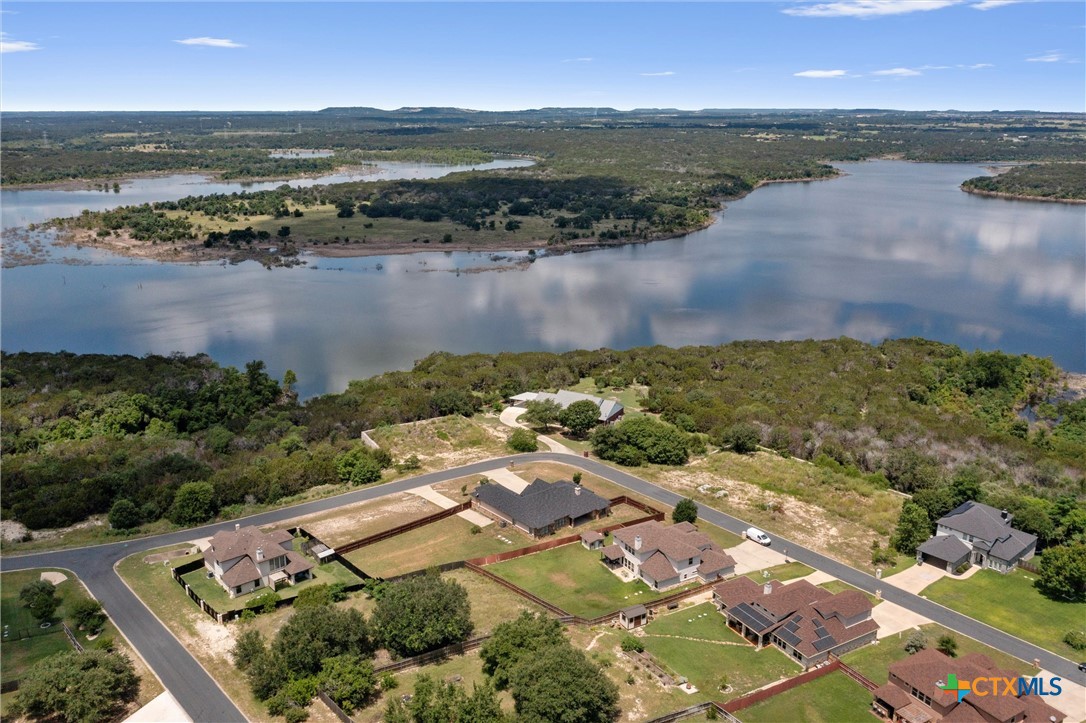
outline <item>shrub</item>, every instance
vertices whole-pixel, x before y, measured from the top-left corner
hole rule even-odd
[[[956,657],[958,646],[956,639],[951,634],[945,634],[940,636],[937,642],[936,649],[949,657]]]
[[[1086,631],[1074,630],[1070,631],[1064,636],[1063,641],[1068,645],[1074,649],[1080,651],[1086,650]]]
[[[624,652],[644,652],[645,648],[643,641],[632,635],[625,635],[621,642],[621,647]]]
[[[908,654],[912,655],[926,648],[927,644],[927,640],[926,637],[922,631],[916,630],[910,636],[903,647]]]
[[[538,447],[536,434],[526,429],[516,429],[510,436],[507,442],[507,446],[513,451],[523,453],[532,452],[536,451]]]
[[[276,608],[276,603],[282,598],[279,594],[272,590],[266,590],[266,591],[248,601],[244,607],[255,612],[268,613],[273,612]]]

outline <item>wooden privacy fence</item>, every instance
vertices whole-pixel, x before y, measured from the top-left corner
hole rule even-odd
[[[724,703],[721,707],[727,713],[734,714],[741,710],[834,672],[841,668],[842,664],[838,659],[834,658],[829,663],[766,688],[748,694]]]
[[[568,617],[572,619],[577,619],[561,608],[548,602],[507,580],[489,571],[472,561],[468,561],[464,564],[466,568],[491,580],[542,607],[553,614],[560,617]]]
[[[398,526],[345,544],[335,548],[339,554],[345,554],[366,546],[385,540],[455,515],[471,508],[471,502],[467,501],[458,505]]]
[[[481,647],[491,636],[484,635],[408,658],[373,668],[375,673],[398,672],[444,659],[453,655],[461,655]]]
[[[343,723],[354,723],[354,720],[347,715],[345,711],[323,691],[318,691],[317,696],[326,707]]]

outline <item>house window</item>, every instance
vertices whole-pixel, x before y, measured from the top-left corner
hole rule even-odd
[[[241,594],[242,592],[242,588],[239,586],[234,588],[236,589],[234,590],[235,594]]]

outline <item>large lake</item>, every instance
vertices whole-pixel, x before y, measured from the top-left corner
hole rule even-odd
[[[262,358],[275,376],[294,368],[302,395],[342,391],[349,380],[409,366],[435,349],[456,353],[719,343],[737,339],[794,339],[848,336],[875,343],[887,337],[925,336],[962,346],[1050,356],[1067,370],[1086,371],[1086,217],[1082,206],[978,198],[959,191],[960,181],[985,172],[979,165],[876,162],[839,165],[849,175],[833,181],[771,185],[727,206],[714,226],[679,239],[538,260],[525,270],[459,273],[481,267],[508,268],[508,263],[469,253],[433,253],[352,259],[309,258],[309,267],[267,270],[258,265],[175,265],[133,261],[85,251],[89,266],[50,264],[2,270],[3,349],[117,353],[206,352],[221,363],[239,365]],[[17,213],[4,191],[4,218]]]

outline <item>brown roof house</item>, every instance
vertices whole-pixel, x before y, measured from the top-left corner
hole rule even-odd
[[[721,550],[692,524],[687,522],[669,526],[656,521],[648,521],[612,532],[614,544],[603,549],[604,560],[611,566],[621,565],[655,589],[661,590],[696,579],[708,582],[734,574],[735,560]]]
[[[203,553],[205,566],[209,573],[224,587],[232,598],[266,586],[274,588],[276,584],[283,581],[293,584],[309,578],[313,564],[302,555],[292,549],[293,536],[285,530],[276,530],[265,534],[254,526],[242,527],[236,523],[234,531],[220,531],[213,536],[209,546]]]
[[[760,647],[770,642],[807,668],[826,660],[829,654],[839,655],[875,640],[879,625],[871,617],[872,605],[867,596],[855,589],[834,594],[805,580],[799,580],[786,585],[771,580],[762,585],[746,577],[740,577],[714,586],[714,603],[733,629]]]
[[[472,493],[472,507],[492,518],[515,526],[536,537],[548,535],[563,527],[578,525],[610,514],[610,501],[587,489],[568,481],[547,482],[541,479],[536,479],[518,494],[499,484],[481,484]]]
[[[874,707],[887,719],[909,723],[970,723],[1063,723],[1065,714],[1046,703],[1038,693],[1044,692],[1039,680],[1020,679],[1017,673],[998,669],[986,655],[975,653],[952,659],[936,650],[924,649],[889,666],[888,683],[874,690]]]

